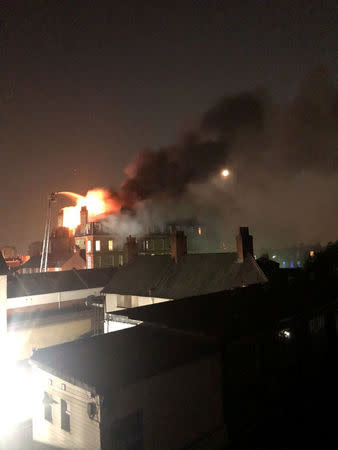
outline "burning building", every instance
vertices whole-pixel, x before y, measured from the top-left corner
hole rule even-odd
[[[95,222],[88,222],[88,211],[86,206],[82,206],[80,212],[80,223],[77,227],[74,233],[74,240],[75,244],[85,256],[87,269],[106,267],[117,267],[123,265],[123,251],[118,244],[116,236],[104,230],[103,224],[99,221]]]

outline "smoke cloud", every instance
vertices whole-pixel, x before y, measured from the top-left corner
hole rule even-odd
[[[126,170],[127,178],[116,195],[124,206],[133,209],[133,214],[114,216],[108,219],[107,224],[134,234],[142,233],[150,223],[180,220],[193,217],[206,225],[232,247],[236,230],[239,225],[249,225],[254,235],[256,247],[283,246],[303,242],[325,242],[337,239],[338,205],[338,91],[325,69],[319,68],[309,75],[301,84],[298,94],[286,104],[275,104],[264,91],[248,92],[222,97],[217,103],[202,115],[198,127],[182,137],[177,144],[169,147],[140,152]],[[230,176],[222,179],[220,172],[226,166],[230,171]]]

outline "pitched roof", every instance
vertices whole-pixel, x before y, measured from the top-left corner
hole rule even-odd
[[[68,271],[21,274],[16,273],[8,276],[7,283],[7,298],[19,297],[57,292],[95,288],[105,286],[110,279],[112,275],[117,269],[111,268],[97,268],[95,269],[86,269],[78,270],[74,269]]]
[[[170,369],[185,364],[190,361],[200,359],[205,355],[218,352],[216,346],[208,340],[193,336],[184,336],[168,330],[162,330],[140,325],[132,328],[88,338],[78,340],[59,345],[37,350],[33,354],[31,361],[43,369],[58,376],[67,381],[82,386],[95,388],[97,392],[112,394],[115,390]]]
[[[49,254],[48,259],[48,267],[51,268],[58,267],[62,267],[64,263],[74,256],[74,252],[66,252],[68,253],[58,254]],[[29,260],[18,268],[18,269],[27,268],[40,268],[41,256],[42,255],[33,255]]]
[[[237,253],[211,253],[209,254],[188,254],[175,263],[169,255],[139,256],[115,273],[110,281],[102,292],[107,293],[114,293],[124,295],[153,296],[152,297],[175,299],[221,291],[244,285],[267,282],[267,279],[252,257],[248,257],[243,263],[237,263]]]

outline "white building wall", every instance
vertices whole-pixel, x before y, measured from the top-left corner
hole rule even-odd
[[[136,324],[127,323],[125,322],[119,322],[111,320],[105,320],[104,327],[104,333],[106,333],[118,331],[135,326]]]
[[[92,398],[91,393],[87,390],[66,382],[36,367],[33,367],[32,374],[35,387],[35,401],[32,420],[33,422],[33,439],[37,441],[57,447],[71,449],[83,449],[98,450],[101,448],[100,443],[100,435],[99,416],[100,412],[99,403],[100,399],[97,395]],[[61,399],[66,400],[70,416],[70,432],[61,429]],[[44,406],[42,402],[45,391],[57,402],[52,404],[52,423],[44,419]],[[94,419],[90,419],[87,413],[87,404],[94,401],[96,403],[98,412]],[[61,389],[63,384],[66,390]]]
[[[67,302],[68,301],[85,299],[87,296],[92,295],[98,296],[103,288],[104,287],[99,287],[95,288],[76,290],[35,295],[19,297],[9,298],[7,301],[7,310],[26,307],[31,306],[46,305],[46,304]]]
[[[37,349],[59,344],[75,340],[88,333],[92,330],[92,322],[90,317],[79,318],[75,319],[47,324],[46,325],[36,326],[33,322],[29,328],[14,326],[8,328],[7,338],[11,349],[11,355],[14,360],[23,360],[29,358],[32,354],[33,349]]]
[[[105,296],[105,312],[112,312],[125,307],[125,308],[130,307],[130,300],[127,301],[126,298],[131,299],[131,307],[135,307],[148,305],[158,303],[165,302],[173,299],[151,297],[135,296],[124,295],[107,293]]]

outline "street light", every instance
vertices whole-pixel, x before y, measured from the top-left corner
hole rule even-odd
[[[221,174],[223,177],[227,177],[231,174],[230,173],[228,169],[223,169],[221,173]]]

